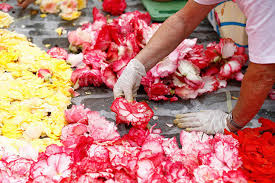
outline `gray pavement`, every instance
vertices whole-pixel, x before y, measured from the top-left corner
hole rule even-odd
[[[23,10],[15,5],[17,1],[13,0],[7,1],[16,8],[9,12],[15,19],[15,21],[9,29],[25,35],[34,43],[42,49],[47,50],[44,44],[50,44],[51,47],[56,46],[62,47],[67,49],[69,44],[67,40],[66,35],[58,36],[55,29],[61,26],[65,28],[67,31],[74,30],[84,22],[92,21],[92,7],[96,6],[97,8],[101,9],[101,2],[97,0],[92,1],[88,0],[88,7],[82,11],[82,16],[77,20],[69,22],[63,20],[56,15],[49,15],[45,18],[41,18],[39,13],[35,15],[31,15],[30,12],[34,10],[40,10],[37,6],[32,5],[25,10]],[[140,91],[137,100],[139,101],[146,100],[153,109],[155,113],[155,117],[150,122],[151,125],[158,123],[158,127],[162,129],[164,135],[169,137],[178,135],[181,130],[171,124],[175,114],[210,109],[219,109],[224,111],[228,111],[227,95],[238,97],[240,89],[240,83],[236,82],[230,82],[227,88],[221,89],[216,92],[199,97],[197,99],[184,101],[183,99],[172,103],[163,101],[159,102],[149,101],[144,91]],[[81,95],[72,99],[72,104],[83,104],[92,110],[98,111],[113,122],[116,116],[109,110],[113,100],[113,95],[111,90],[103,87],[99,88],[91,87],[85,87],[78,90]],[[207,20],[203,20],[202,22],[190,36],[190,38],[198,38],[198,42],[205,45],[210,42],[214,41],[218,41],[218,37]],[[260,117],[265,117],[275,121],[275,102],[269,99],[267,99],[258,114],[247,126],[254,127],[258,126],[257,119]],[[126,0],[128,5],[126,11],[131,11],[135,10],[146,11],[139,0]],[[118,127],[121,134],[126,133],[129,127],[120,124]],[[232,106],[236,105],[236,100],[231,100]]]

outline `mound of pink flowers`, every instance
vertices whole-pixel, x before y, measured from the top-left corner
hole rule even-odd
[[[80,54],[69,54],[67,61],[76,69],[73,73],[71,78],[76,88],[86,86],[92,85],[97,87],[103,85],[112,88],[130,60],[136,56],[142,48],[144,48],[154,33],[159,28],[161,24],[150,24],[151,19],[149,14],[137,11],[126,13],[114,19],[108,19],[101,14],[95,7],[93,13],[94,20],[93,23],[87,23],[74,31],[69,32],[68,37],[70,44],[70,49],[74,51],[81,50]],[[178,96],[184,99],[195,98],[203,94],[214,91],[227,85],[227,80],[234,79],[241,81],[243,77],[241,71],[241,67],[245,64],[247,57],[243,48],[238,48],[231,39],[221,39],[219,43],[211,43],[205,48],[201,45],[196,44],[197,39],[186,39],[171,53],[147,73],[147,76],[143,78],[141,83],[151,100],[165,100],[176,101]]]
[[[61,138],[63,146],[52,145],[48,146],[45,152],[41,152],[37,157],[33,157],[25,158],[6,153],[4,149],[0,149],[1,160],[0,161],[0,180],[5,183],[16,182],[24,183],[28,182],[39,183],[43,182],[48,183],[56,183],[60,182],[65,183],[100,183],[104,182],[109,183],[132,183],[136,182],[145,183],[153,182],[162,183],[175,183],[210,182],[214,181],[225,182],[246,182],[240,170],[242,163],[238,151],[239,145],[238,141],[229,135],[218,134],[214,137],[199,133],[182,131],[180,135],[180,141],[182,148],[179,148],[175,138],[166,138],[160,135],[160,130],[152,128],[151,131],[137,126],[130,129],[129,133],[121,138],[114,123],[108,121],[97,112],[86,109],[82,106],[74,106],[70,109],[65,111],[65,115],[69,124],[63,128]]]

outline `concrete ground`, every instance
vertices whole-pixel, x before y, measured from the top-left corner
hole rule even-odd
[[[40,9],[36,6],[32,5],[25,10],[15,6],[16,0],[7,2],[15,7],[10,13],[15,19],[15,21],[9,29],[25,35],[34,43],[42,49],[47,50],[44,44],[50,44],[51,47],[56,46],[67,48],[69,44],[65,35],[59,36],[55,31],[56,28],[63,27],[68,31],[76,29],[82,22],[92,21],[92,7],[96,6],[97,8],[101,9],[101,4],[98,0],[88,1],[88,7],[82,11],[82,16],[77,20],[70,22],[65,21],[56,15],[48,15],[44,18],[41,18],[39,13],[35,15],[31,15],[30,11],[37,11]],[[155,113],[155,117],[150,122],[151,125],[158,123],[158,127],[162,129],[164,135],[168,137],[177,136],[181,130],[171,124],[175,114],[210,109],[217,109],[225,111],[228,111],[228,106],[236,104],[236,100],[227,101],[227,96],[231,95],[238,98],[240,89],[240,83],[236,82],[230,82],[227,88],[221,89],[216,92],[199,97],[197,99],[184,101],[183,99],[173,103],[167,102],[158,102],[148,101],[147,97],[143,91],[140,91],[137,100],[139,101],[146,100],[153,109]],[[83,104],[92,110],[98,111],[113,122],[116,116],[109,110],[113,100],[113,95],[111,90],[103,87],[99,88],[91,87],[86,87],[78,90],[81,95],[72,99],[72,104]],[[214,41],[218,41],[218,37],[207,20],[204,20],[189,37],[192,38],[198,38],[198,42],[205,45],[210,42]],[[247,126],[254,127],[258,126],[257,119],[260,117],[265,117],[275,121],[275,102],[269,99],[267,99],[258,114]],[[145,10],[140,0],[126,0],[128,5],[126,11],[131,11],[136,10],[145,11]],[[126,133],[129,127],[122,125],[117,126],[122,134]]]

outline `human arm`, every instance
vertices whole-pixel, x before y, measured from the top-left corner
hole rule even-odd
[[[233,117],[234,122],[240,126],[244,126],[257,114],[264,102],[273,86],[275,82],[275,64],[262,64],[250,63],[248,68],[243,79],[239,98],[236,105],[232,111]],[[229,124],[228,126],[232,132],[237,130],[233,126]]]
[[[197,3],[193,0],[189,0],[185,6],[185,7],[180,10],[176,13],[167,19],[160,27],[150,40],[143,50],[142,49],[135,58],[141,62],[145,67],[146,71],[150,70],[154,66],[176,48],[184,39],[188,37],[199,24],[207,15],[210,11],[216,5],[204,5]]]
[[[35,1],[36,0],[17,0],[18,4],[18,6],[22,7],[23,8],[29,7],[27,6]]]
[[[118,80],[114,87],[114,97],[125,96],[126,100],[132,101],[135,96],[140,84],[141,78],[147,73],[145,72],[149,70],[160,61],[176,48],[184,39],[188,37],[197,26],[205,17],[208,13],[215,5],[202,5],[197,3],[193,0],[189,0],[184,8],[179,11],[166,20],[152,37],[149,42],[145,47],[127,66]]]

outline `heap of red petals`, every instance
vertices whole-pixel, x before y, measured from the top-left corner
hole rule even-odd
[[[111,110],[116,113],[116,122],[119,123],[125,123],[129,125],[131,122],[132,126],[142,128],[146,128],[147,125],[152,117],[153,117],[154,113],[151,108],[150,108],[146,102],[140,102],[132,101],[134,102],[129,102],[124,98],[120,97],[122,98],[116,98],[113,103],[111,107]]]
[[[124,11],[126,9],[127,5],[125,1],[126,0],[104,0],[102,6],[103,6],[103,10],[111,14],[112,15],[116,16],[121,15]]]
[[[120,16],[111,20],[107,20],[95,7],[93,10],[94,22],[85,24],[76,30],[69,33],[68,37],[71,50],[75,50],[82,49],[82,57],[76,55],[80,60],[72,59],[72,65],[79,67],[73,72],[72,80],[76,88],[90,85],[99,86],[104,84],[111,89],[130,60],[136,56],[142,48],[144,48],[154,33],[159,28],[161,24],[150,24],[151,19],[148,13],[143,13],[136,11],[123,14]],[[221,39],[219,43],[211,43],[205,48],[201,45],[196,44],[197,39],[186,39],[171,53],[148,72],[141,82],[150,100],[165,100],[174,101],[178,100],[177,96],[186,99],[195,98],[206,93],[212,92],[227,85],[227,80],[234,79],[241,81],[243,77],[241,67],[245,64],[247,57],[243,48],[238,48],[231,39]],[[110,1],[104,0],[103,4]]]
[[[269,183],[274,182],[275,178],[275,123],[267,119],[261,118],[260,117],[259,121],[263,126],[256,128],[247,128],[239,131],[237,135],[233,134],[234,133],[227,132],[227,134],[231,134],[234,138],[238,140],[240,144],[239,149],[240,156],[243,162],[243,165],[241,169],[244,174],[250,182]]]
[[[230,135],[217,134],[215,137],[209,136],[200,132],[188,132],[182,131],[180,135],[180,141],[182,148],[179,147],[175,138],[166,138],[160,135],[161,130],[140,128],[136,126],[131,128],[128,134],[120,137],[113,122],[108,121],[98,113],[85,108],[82,106],[74,106],[66,111],[65,115],[70,124],[63,128],[61,139],[64,146],[51,145],[47,147],[45,152],[39,153],[38,157],[34,159],[8,154],[2,149],[0,149],[0,180],[3,182],[31,182],[38,183],[42,182],[65,183],[84,183],[88,182],[103,183],[126,183],[151,182],[172,183],[177,182],[200,183],[212,182],[217,181],[222,182],[245,183],[246,181],[240,169],[242,163],[239,153],[239,142]],[[270,154],[270,158],[275,157]]]

